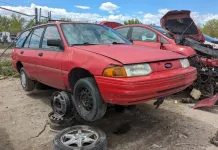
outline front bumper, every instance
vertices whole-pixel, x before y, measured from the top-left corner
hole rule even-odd
[[[145,102],[149,100],[154,99],[173,94],[182,90],[191,85],[193,82],[197,77],[197,72],[195,68],[194,67],[190,67],[186,69],[183,68],[177,69],[158,72],[155,72],[148,76],[135,77],[127,78],[112,78],[100,76],[95,76],[95,79],[99,88],[101,94],[106,103],[125,105],[129,105],[134,104]]]

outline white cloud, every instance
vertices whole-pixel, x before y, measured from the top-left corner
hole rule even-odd
[[[169,11],[171,10],[165,8],[163,9],[159,9],[158,12],[159,13],[164,15],[165,14]]]
[[[35,12],[34,11],[35,8],[41,8],[43,17],[44,16],[47,16],[49,11],[51,11],[52,17],[52,19],[69,18],[75,21],[95,22],[104,21],[115,21],[123,23],[125,20],[130,19],[132,18],[130,17],[132,16],[119,14],[115,15],[108,15],[106,16],[95,13],[83,13],[71,12],[67,12],[66,9],[58,8],[53,8],[45,6],[40,6],[32,3],[29,7],[25,6],[1,6],[3,7],[17,11],[31,15],[34,15]],[[10,16],[12,13],[8,11],[1,9],[0,10],[0,14],[3,16]],[[27,19],[32,19],[29,17],[21,16]]]
[[[104,2],[106,3],[102,3],[100,7],[100,9],[108,12],[111,14],[113,14],[115,10],[119,9],[120,7],[110,2]]]
[[[143,13],[144,12],[140,11],[137,13],[142,15]]]
[[[90,7],[88,6],[74,5],[74,7],[82,9],[90,9]]]
[[[90,22],[111,21],[116,21],[122,23],[126,20],[130,19],[135,18],[134,14],[131,15],[127,14],[122,14],[118,11],[117,14],[104,15],[101,15],[97,13],[85,13],[69,12],[62,8],[53,8],[45,6],[40,6],[32,3],[29,7],[27,6],[1,6],[3,7],[17,11],[31,15],[34,15],[34,8],[41,8],[42,10],[42,14],[43,16],[47,16],[49,11],[53,12],[52,13],[52,19],[69,18],[75,21],[86,21]],[[161,17],[166,13],[166,12],[170,10],[165,8],[163,9],[157,10],[157,13],[146,13],[136,15],[138,19],[142,22],[146,24],[154,24],[159,25]],[[205,24],[208,20],[213,19],[218,19],[218,14],[213,14],[207,13],[209,14],[204,14],[197,12],[193,12],[192,11],[191,16],[193,18],[197,25],[201,25]],[[10,16],[12,13],[8,11],[1,9],[0,10],[0,14],[3,16]],[[32,19],[29,17],[24,17],[27,19]],[[115,10],[113,11],[117,11],[119,10]]]

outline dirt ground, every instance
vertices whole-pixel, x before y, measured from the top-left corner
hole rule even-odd
[[[181,94],[170,96],[158,110],[152,105],[154,101],[136,106],[139,112],[135,113],[128,111],[121,113],[116,112],[110,108],[104,118],[92,124],[94,126],[101,128],[107,135],[109,150],[191,150],[217,150],[218,148],[209,143],[210,138],[213,137],[218,128],[218,107],[201,110],[194,110],[190,104],[182,104],[178,101],[182,98]],[[39,137],[30,139],[29,138],[37,135],[43,128],[46,122],[48,113],[51,112],[50,101],[51,90],[42,91],[36,90],[30,93],[27,93],[23,91],[20,85],[19,79],[9,78],[10,79],[0,80],[0,150],[48,150],[52,149],[52,140],[56,133],[49,131],[48,126],[46,129]],[[121,135],[116,135],[112,132],[117,128],[119,124],[125,122],[130,123],[131,129],[128,133]]]

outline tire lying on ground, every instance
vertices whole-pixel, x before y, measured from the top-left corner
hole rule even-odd
[[[35,82],[29,78],[29,77],[26,72],[24,68],[22,67],[20,70],[20,79],[22,88],[26,91],[30,91],[34,90],[35,86]]]
[[[107,108],[107,104],[104,101],[100,93],[97,85],[94,79],[95,78],[89,77],[87,78],[83,78],[77,81],[75,85],[73,94],[75,106],[79,114],[84,120],[89,121],[94,121],[99,119],[103,117],[106,112]]]
[[[64,129],[72,126],[76,124],[76,120],[75,116],[70,117],[66,117],[58,116],[60,115],[53,113],[55,112],[52,112],[48,114],[49,122],[49,126],[51,131],[58,132]]]
[[[105,133],[101,130],[97,128],[86,126],[81,126],[83,125],[79,126],[74,126],[63,130],[56,135],[53,140],[53,146],[55,150],[106,150],[107,148],[107,141]]]

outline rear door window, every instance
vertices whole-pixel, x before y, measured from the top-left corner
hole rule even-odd
[[[132,34],[132,38],[130,39],[137,41],[141,41],[152,42],[156,42],[157,40],[157,34],[151,30],[143,27],[133,27]]]
[[[44,26],[43,28],[37,28],[33,31],[30,42],[29,47],[29,48],[38,49],[40,45],[40,42],[42,34],[44,30]]]
[[[124,27],[126,28],[120,28],[115,30],[118,32],[123,36],[126,38],[127,38],[128,34],[130,28],[128,27]]]

